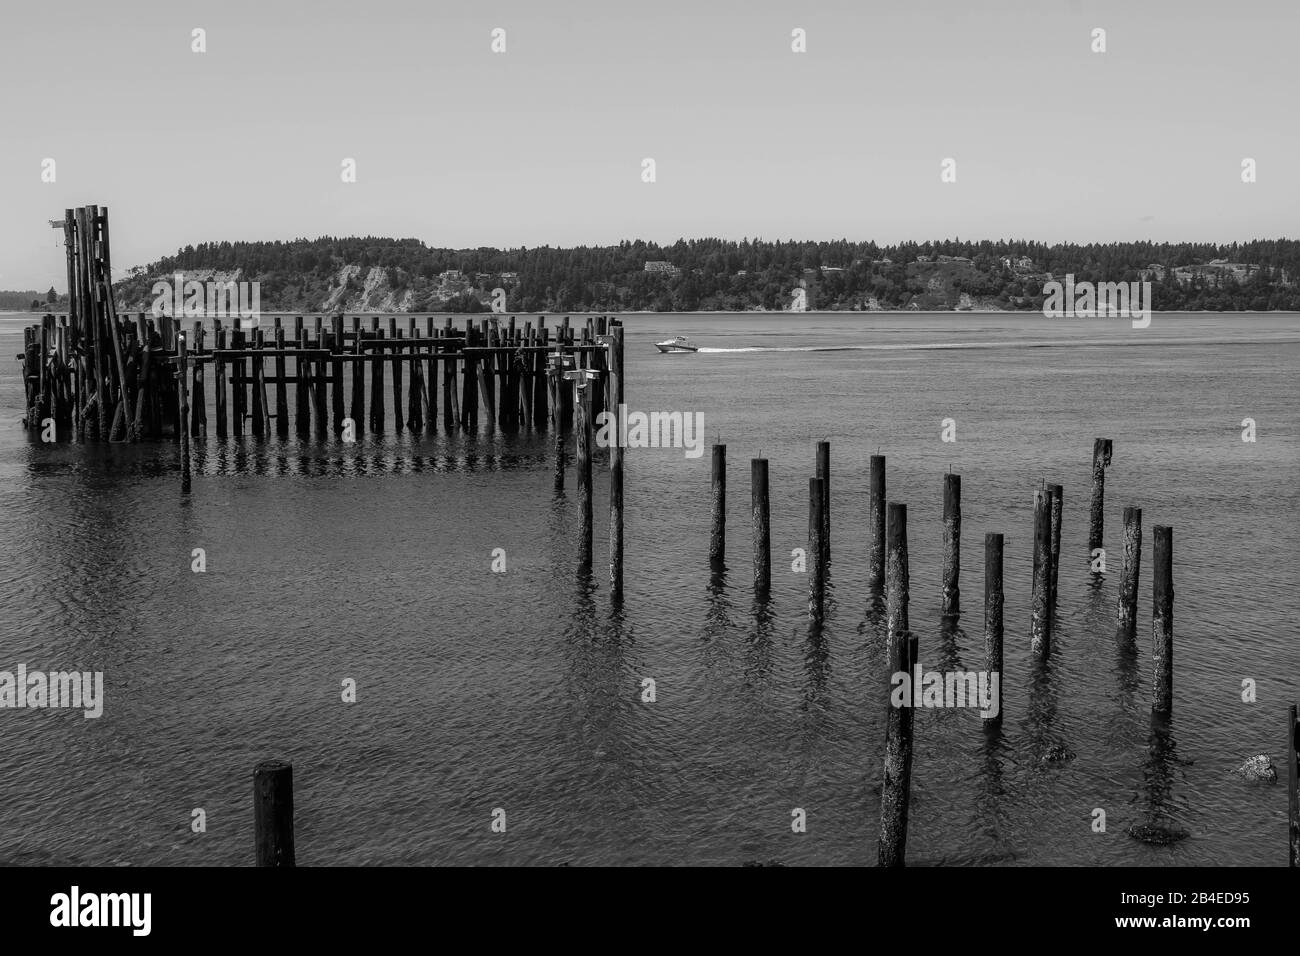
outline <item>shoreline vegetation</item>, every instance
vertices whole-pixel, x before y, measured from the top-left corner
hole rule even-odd
[[[150,311],[156,298],[156,281],[257,282],[260,310],[267,313],[458,314],[492,311],[494,300],[508,313],[613,313],[916,312],[1042,312],[1047,282],[1150,282],[1152,312],[1300,312],[1300,241],[1284,239],[1227,244],[1168,243],[1048,244],[1026,241],[948,241],[896,244],[700,239],[661,246],[636,240],[603,247],[450,250],[430,247],[415,239],[325,237],[312,240],[203,243],[133,270],[114,284],[115,299],[121,311]],[[58,309],[46,293],[0,293],[0,306],[20,311]]]

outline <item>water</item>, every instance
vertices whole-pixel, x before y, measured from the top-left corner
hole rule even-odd
[[[575,577],[576,497],[553,493],[550,436],[392,437],[345,446],[247,438],[197,447],[192,496],[181,499],[175,446],[41,447],[20,428],[21,388],[13,363],[0,381],[0,619],[6,639],[1,665],[105,671],[104,717],[52,711],[0,711],[0,863],[247,865],[252,860],[251,767],[279,756],[294,763],[300,864],[600,864],[875,863],[883,743],[884,641],[865,594],[868,455],[888,455],[890,497],[908,502],[913,626],[925,667],[982,669],[983,533],[1006,534],[1005,724],[1001,741],[988,739],[974,710],[918,712],[908,862],[1027,864],[1281,864],[1285,859],[1286,787],[1247,784],[1229,773],[1250,755],[1268,751],[1282,772],[1285,706],[1300,696],[1300,648],[1293,633],[1300,440],[1294,371],[1300,358],[1297,316],[1157,316],[1145,331],[1120,320],[1049,320],[1035,315],[628,316],[626,397],[633,410],[703,411],[709,442],[721,433],[730,459],[728,570],[719,581],[707,574],[709,455],[639,448],[626,456],[626,602],[613,610],[604,583],[607,477],[602,457],[596,466],[596,582]],[[1035,675],[1028,653],[1033,488],[1043,475],[1065,485],[1058,630],[1049,669]],[[1175,712],[1169,737],[1153,738],[1149,718],[1151,525],[1175,527]],[[807,482],[819,438],[832,440],[832,559],[828,621],[819,634],[806,625],[806,576],[789,572],[791,549],[806,545]],[[942,634],[938,612],[942,473],[963,475],[963,617],[955,634]],[[1142,506],[1145,535],[1136,655],[1124,652],[1113,635],[1122,506]],[[749,458],[771,459],[774,586],[770,607],[755,610],[750,590]],[[1091,447],[1098,435],[1115,440],[1106,489],[1111,572],[1098,582],[1088,573],[1086,535]],[[1146,846],[1123,833],[1158,810],[1191,836],[1170,847]],[[659,356],[651,343],[679,333],[698,340],[701,354]],[[15,355],[23,316],[0,319],[0,344]],[[1078,755],[1065,765],[1040,765],[1037,757],[1058,740]],[[1258,443],[1241,442],[1242,418],[1257,420]],[[506,549],[507,574],[490,573],[493,548]],[[790,832],[794,807],[807,810],[808,833]],[[206,549],[207,573],[190,572],[192,548]],[[957,443],[940,442],[942,419],[956,419]],[[506,809],[507,834],[491,833],[493,808]],[[1258,703],[1242,703],[1242,679],[1257,681]],[[1091,832],[1094,807],[1107,811],[1107,833]],[[340,701],[343,679],[357,681],[357,703]],[[190,832],[193,809],[206,811],[207,833]],[[656,681],[657,702],[640,701],[644,677]]]

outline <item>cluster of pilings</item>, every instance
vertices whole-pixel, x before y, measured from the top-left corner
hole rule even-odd
[[[870,457],[867,529],[869,544],[868,590],[876,607],[883,605],[890,674],[905,673],[917,678],[918,638],[910,632],[908,614],[910,579],[907,540],[907,504],[886,498],[885,456]],[[1050,657],[1057,604],[1063,509],[1063,485],[1044,482],[1034,491],[1031,610],[1028,633],[1032,657],[1041,662]],[[888,706],[879,857],[881,866],[901,866],[904,860],[913,744],[912,703],[901,707]],[[1173,535],[1170,527],[1155,525],[1152,600],[1153,716],[1168,718],[1173,707]],[[806,556],[809,619],[819,624],[824,616],[827,569],[831,557],[830,444],[824,441],[817,445],[815,476],[809,478],[809,518]],[[945,619],[960,614],[961,476],[943,475],[943,492],[940,612]],[[990,532],[985,537],[984,643],[987,672],[1001,674],[1003,667],[1003,534]],[[771,586],[770,481],[768,460],[758,457],[751,462],[754,591],[757,598],[766,596]],[[1134,640],[1141,550],[1141,509],[1124,508],[1124,555],[1116,619],[1117,633],[1128,642]],[[1104,568],[1103,534],[1105,470],[1111,463],[1112,443],[1107,438],[1094,441],[1088,554],[1094,574]],[[720,443],[712,448],[710,562],[716,565],[725,558],[726,447]],[[1003,713],[999,680],[999,698],[984,721],[991,730],[1000,727]]]
[[[20,357],[26,396],[24,423],[51,438],[61,429],[76,436],[111,440],[161,433],[170,405],[162,395],[175,384],[164,380],[164,366],[153,368],[130,359],[142,348],[131,340],[136,327],[120,321],[113,302],[108,212],[106,207],[91,206],[65,210],[64,221],[50,223],[64,230],[70,313],[60,319],[47,314],[39,324],[24,330],[23,352]],[[156,386],[147,399],[139,383],[146,381]],[[147,356],[153,343],[147,342],[143,349]]]

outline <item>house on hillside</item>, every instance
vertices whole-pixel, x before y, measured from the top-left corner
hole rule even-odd
[[[661,260],[655,261],[645,261],[644,272],[672,275],[677,275],[680,271],[679,267],[674,266],[671,262]]]

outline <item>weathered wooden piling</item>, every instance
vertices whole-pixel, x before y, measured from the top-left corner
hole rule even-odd
[[[755,595],[761,597],[770,593],[771,575],[770,512],[768,459],[756,458],[751,460],[751,484],[753,540],[753,579]]]
[[[1292,868],[1300,868],[1300,722],[1297,717],[1297,705],[1293,703],[1289,708],[1287,721],[1286,750],[1288,766],[1288,801],[1289,863]]]
[[[191,437],[197,438],[206,434],[206,403],[204,373],[204,362],[195,360],[192,375],[192,395],[190,425]],[[200,321],[195,321],[193,328],[193,336],[194,352],[199,356],[203,351],[205,331]]]
[[[808,610],[810,618],[815,621],[820,621],[824,613],[826,560],[822,537],[824,530],[823,516],[824,500],[823,479],[814,477],[809,479],[809,508],[808,545],[806,558],[809,582]]]
[[[275,431],[278,438],[287,437],[289,429],[286,372],[286,360],[283,353],[285,346],[284,330],[281,318],[276,316],[273,330],[275,353],[274,361],[275,389]]]
[[[1063,511],[1063,485],[1051,483],[1048,487],[1050,506],[1050,568],[1048,593],[1049,605],[1048,612],[1050,623],[1049,627],[1054,629],[1056,620],[1060,552]]]
[[[385,430],[385,390],[384,386],[385,364],[384,331],[378,327],[377,317],[372,324],[372,366],[370,425],[373,434],[382,434]],[[467,359],[467,368],[471,362]]]
[[[214,359],[214,379],[216,430],[217,439],[222,440],[228,438],[227,385],[227,369],[225,359],[219,354]],[[220,353],[225,350],[227,342],[227,333],[218,320],[214,320],[214,342],[215,350]],[[145,395],[142,390],[136,427],[139,429],[144,405]],[[144,357],[144,373],[147,378],[150,354],[146,340],[146,349]]]
[[[1119,596],[1117,603],[1117,629],[1120,637],[1128,641],[1136,640],[1138,593],[1139,589],[1142,535],[1142,509],[1134,507],[1126,507],[1123,511],[1123,562]]]
[[[1034,540],[1031,606],[1031,650],[1036,657],[1044,658],[1050,653],[1051,627],[1049,600],[1051,561],[1051,509],[1050,494],[1044,486],[1034,492]]]
[[[825,564],[830,562],[830,441],[818,441],[816,461],[816,476],[822,480],[822,502],[821,515],[822,519],[821,538],[822,557]]]
[[[916,641],[910,636],[908,619],[909,577],[906,531],[906,505],[898,502],[887,502],[886,583],[886,619],[890,683],[886,715],[886,734],[881,804],[878,862],[881,867],[901,867],[905,865],[906,844],[913,745],[913,676],[917,663]],[[905,675],[908,683],[907,692],[899,707],[894,705],[895,675]]]
[[[1112,443],[1110,439],[1097,438],[1094,442],[1092,465],[1092,486],[1089,531],[1089,556],[1094,557],[1097,550],[1103,547],[1104,529],[1104,496],[1105,470],[1111,462],[1112,454]]]
[[[1153,604],[1152,624],[1153,646],[1153,712],[1167,716],[1172,712],[1173,696],[1173,611],[1174,593],[1172,569],[1173,547],[1172,527],[1157,525],[1153,527]]]
[[[191,488],[190,439],[189,432],[185,425],[188,420],[189,392],[187,382],[188,364],[186,338],[183,333],[177,339],[178,356],[176,377],[179,385],[178,431],[179,435],[182,479],[182,493],[189,493]]]
[[[344,380],[342,355],[344,351],[344,318],[341,313],[332,317],[331,324],[331,415],[334,434],[339,435],[343,432],[345,415],[344,406]]]
[[[614,438],[610,448],[609,464],[610,480],[610,512],[609,535],[610,557],[610,583],[614,594],[621,594],[623,587],[624,547],[624,451],[621,434],[617,424],[624,400],[624,328],[620,325],[610,329],[611,342],[608,350],[606,384],[608,391],[607,405],[612,405],[615,417]]]
[[[721,565],[725,560],[726,492],[726,444],[713,444],[712,450],[711,497],[711,525],[709,551],[710,562],[715,565]]]
[[[880,455],[871,455],[870,460],[869,483],[869,508],[868,521],[869,553],[867,583],[870,592],[877,595],[883,592],[884,584],[886,548],[885,543],[886,521],[886,458]]]
[[[592,562],[592,522],[593,518],[592,497],[592,465],[591,450],[593,434],[590,412],[590,388],[583,378],[575,377],[573,402],[575,415],[577,488],[580,529],[579,559],[582,567],[590,567]],[[582,372],[575,372],[575,376],[581,376]]]
[[[984,630],[986,670],[990,677],[990,688],[992,688],[992,675],[999,675],[996,698],[989,702],[995,714],[984,718],[986,726],[1000,725],[1002,718],[1001,691],[1001,675],[1003,666],[1004,606],[1003,573],[1003,535],[999,533],[985,533],[985,577]]]
[[[253,367],[252,383],[253,387],[252,403],[253,407],[253,435],[259,439],[265,436],[267,423],[265,412],[264,359],[260,354],[252,357]],[[251,348],[260,352],[263,346],[263,332],[260,328],[253,330]]]
[[[944,475],[943,486],[943,504],[942,601],[941,612],[945,617],[960,614],[960,594],[959,589],[961,522],[961,476],[949,473]]]
[[[292,765],[283,761],[269,760],[258,763],[254,770],[254,801],[255,865],[261,867],[295,867],[294,810]]]

